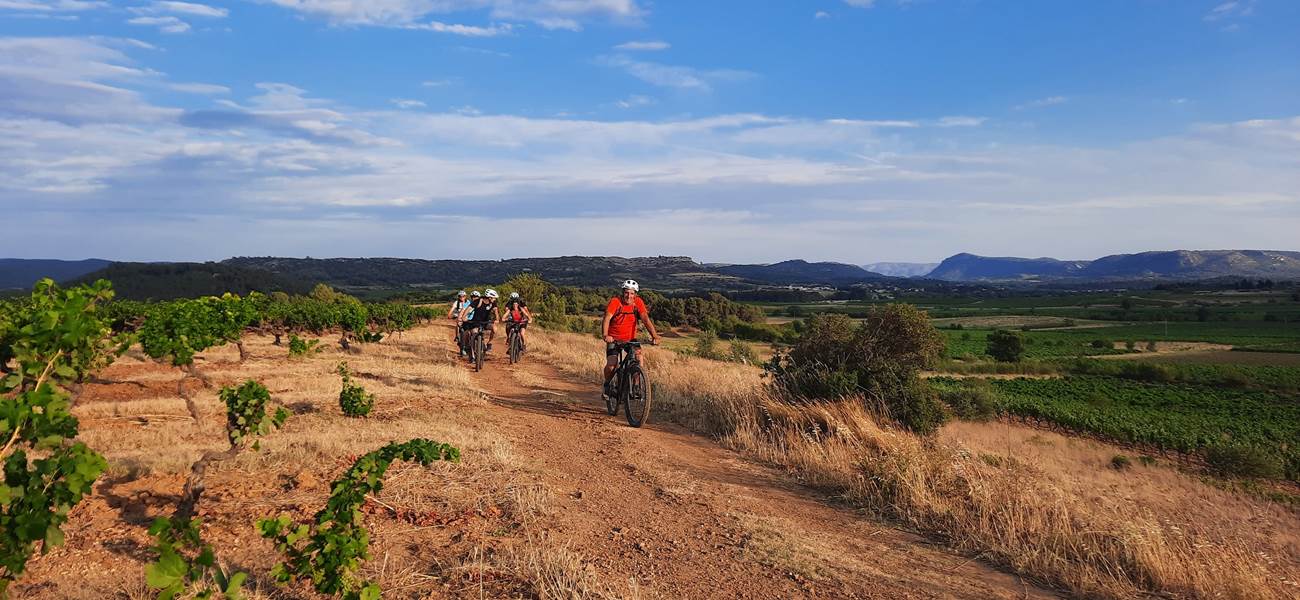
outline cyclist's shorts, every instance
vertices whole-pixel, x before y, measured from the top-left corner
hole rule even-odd
[[[620,342],[616,343],[607,343],[606,354],[608,356],[617,356],[620,352],[618,344],[621,343],[626,343],[624,342]],[[630,341],[637,341],[635,340],[627,340]]]

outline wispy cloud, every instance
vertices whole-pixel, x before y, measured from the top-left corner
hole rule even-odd
[[[832,16],[828,12],[824,11],[817,11],[813,14],[815,19],[828,19]]]
[[[1014,106],[1014,110],[1024,110],[1029,109],[1042,108],[1059,105],[1067,103],[1070,100],[1064,96],[1049,96]]]
[[[597,63],[622,70],[634,77],[655,86],[706,92],[711,91],[715,83],[742,81],[755,77],[755,73],[743,70],[725,69],[704,70],[686,66],[672,65],[634,59],[622,54],[597,57]]]
[[[945,116],[937,120],[936,125],[940,127],[976,127],[981,125],[988,120],[985,117],[957,116]]]
[[[325,19],[338,25],[360,25],[394,27],[403,27],[420,24],[421,19],[434,14],[454,14],[472,12],[486,13],[487,18],[502,21],[530,22],[546,29],[581,30],[584,23],[596,20],[637,23],[646,12],[636,0],[393,0],[268,0],[274,4],[308,15]]]
[[[1217,21],[1225,19],[1250,16],[1254,14],[1255,4],[1254,0],[1230,0],[1217,5],[1208,12],[1203,18],[1207,22]]]
[[[844,0],[844,3],[850,6],[858,8],[872,8],[875,4],[875,0]]]
[[[425,102],[417,100],[407,99],[391,99],[390,102],[399,108],[406,109],[423,108],[427,106]]]
[[[222,95],[229,94],[231,90],[225,86],[203,83],[172,83],[167,86],[168,88],[178,92],[207,95]]]
[[[190,31],[191,27],[188,23],[174,16],[142,16],[128,19],[127,23],[132,25],[147,26],[156,26],[160,32],[172,34],[184,33]]]
[[[87,0],[0,0],[0,10],[10,10],[44,12],[75,12],[103,8],[109,5],[107,1]]]
[[[420,83],[422,87],[444,87],[456,84],[456,80],[452,79],[438,79],[436,80],[426,80]]]
[[[401,29],[424,30],[470,37],[492,37],[509,34],[513,31],[513,26],[509,24],[494,24],[484,27],[459,24],[450,24],[437,21],[432,21],[425,23],[402,25]]]
[[[665,41],[631,41],[620,44],[614,47],[616,50],[631,51],[659,51],[669,49],[671,45]]]
[[[650,97],[642,95],[632,95],[624,99],[620,100],[614,104],[620,108],[627,109],[648,106],[654,104],[655,100]]]
[[[155,1],[143,6],[131,7],[127,9],[137,14],[172,14],[211,18],[226,18],[229,13],[228,9],[198,3],[175,1]]]

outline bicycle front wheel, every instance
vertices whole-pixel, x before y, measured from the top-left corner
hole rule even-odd
[[[622,392],[623,400],[626,410],[626,419],[631,427],[640,427],[647,421],[650,414],[652,395],[651,387],[645,372],[638,364],[631,367],[626,375],[626,384]]]
[[[473,344],[474,362],[476,372],[482,370],[483,366],[485,350],[483,338],[481,334],[475,336]]]
[[[511,364],[517,363],[520,361],[522,350],[522,345],[519,332],[515,331],[511,335],[509,343],[509,354]]]

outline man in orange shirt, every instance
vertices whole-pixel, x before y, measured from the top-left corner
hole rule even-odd
[[[635,280],[626,280],[621,286],[622,292],[620,296],[612,298],[607,306],[602,324],[602,335],[607,345],[607,363],[604,369],[606,395],[610,395],[610,381],[619,363],[619,350],[615,343],[635,340],[638,321],[642,322],[651,336],[651,344],[658,344],[660,338],[648,314],[648,309],[638,294],[640,286]],[[637,357],[640,358],[640,349]]]

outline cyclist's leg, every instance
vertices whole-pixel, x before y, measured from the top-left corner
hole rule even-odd
[[[491,350],[495,332],[495,326],[490,322],[483,325],[485,336],[486,349]]]
[[[620,350],[613,344],[607,344],[606,353],[606,364],[604,370],[604,389],[608,392],[613,375],[617,368],[620,356]]]

